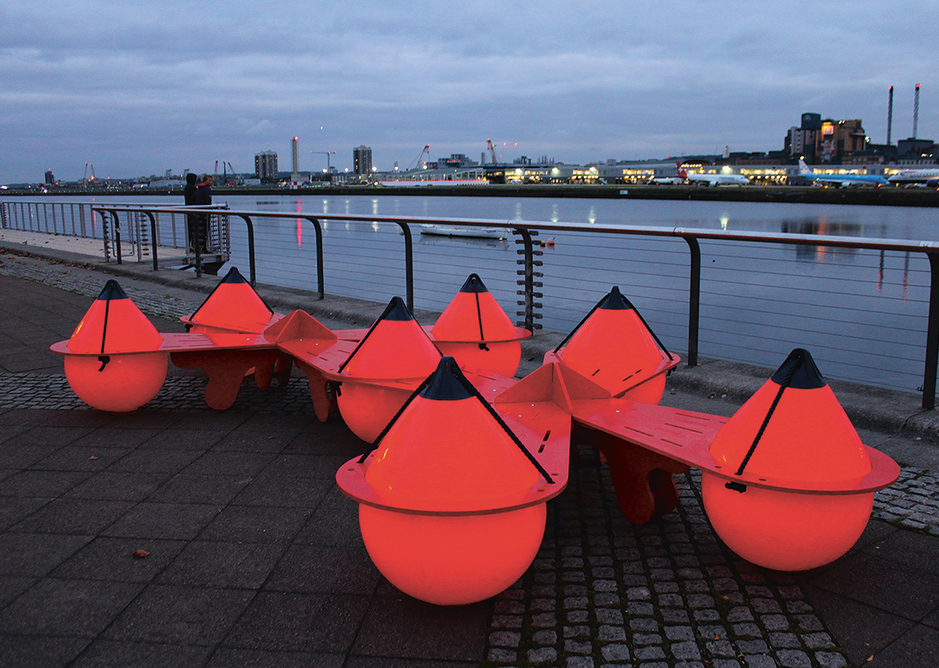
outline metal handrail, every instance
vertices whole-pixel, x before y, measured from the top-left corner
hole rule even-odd
[[[589,224],[565,222],[418,217],[340,214],[307,214],[300,212],[279,212],[228,210],[226,214],[244,219],[248,230],[248,244],[251,284],[256,285],[253,217],[305,219],[313,224],[317,234],[317,272],[319,297],[323,298],[325,294],[321,221],[338,221],[394,224],[400,227],[405,237],[405,260],[407,304],[413,310],[413,265],[411,225],[431,224],[464,227],[494,227],[504,229],[523,238],[526,271],[536,265],[531,237],[540,232],[565,232],[683,239],[689,247],[689,273],[688,366],[697,365],[700,310],[701,256],[699,241],[739,242],[765,244],[802,245],[887,251],[925,254],[930,263],[930,283],[924,370],[922,406],[928,411],[935,408],[939,359],[939,242],[785,233],[736,232],[692,228]],[[524,280],[526,314],[526,326],[531,329],[532,306],[535,302],[534,281]],[[204,207],[160,207],[149,207],[158,212],[188,214],[202,210],[212,211]],[[93,206],[94,211],[127,211],[140,212],[148,207]]]
[[[118,213],[143,213],[149,217],[151,228],[153,267],[154,271],[159,269],[156,245],[157,223],[154,213],[162,213],[190,215],[198,213],[210,214],[222,211],[232,215],[240,215],[235,212],[229,212],[227,204],[200,206],[154,205],[141,205],[133,204],[118,206],[101,204],[91,206],[91,211],[100,215],[105,219],[104,213],[110,214],[114,218],[117,246],[117,263],[122,264],[120,241],[120,221]],[[248,230],[248,238],[250,262],[250,278],[252,286],[256,284],[253,223],[248,217],[240,216],[245,220]],[[199,244],[195,244],[195,268],[197,277],[201,277],[202,272],[201,249]],[[108,261],[107,244],[105,240],[105,261]]]

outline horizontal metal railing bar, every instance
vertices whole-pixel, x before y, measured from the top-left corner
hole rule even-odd
[[[712,240],[823,246],[917,252],[939,251],[939,241],[889,239],[789,233],[766,233],[742,231],[736,232],[703,228],[666,227],[642,225],[612,225],[583,223],[522,220],[447,218],[437,217],[382,216],[355,214],[324,214],[305,212],[276,212],[227,209],[229,215],[247,215],[253,217],[284,218],[315,218],[322,221],[343,221],[369,223],[411,224],[415,225],[430,224],[464,227],[495,227],[508,230],[519,228],[542,231],[615,234],[678,238],[689,237]],[[182,206],[178,207],[160,206],[161,212],[178,213],[191,213],[207,207]],[[104,208],[115,211],[136,211],[139,207],[101,205],[97,203],[93,208]]]

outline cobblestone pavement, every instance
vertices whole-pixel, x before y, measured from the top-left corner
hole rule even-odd
[[[77,270],[66,263],[58,262],[39,262],[21,258],[9,253],[1,253],[0,258],[0,275],[11,276],[37,281],[56,288],[94,298],[100,294],[108,277]],[[186,299],[173,295],[155,292],[152,287],[142,288],[135,287],[132,280],[120,279],[119,283],[126,294],[148,316],[171,320],[176,320],[183,315],[190,314],[200,306],[205,296],[200,299]]]
[[[497,597],[489,638],[488,662],[492,666],[555,665],[573,667],[613,666],[754,667],[845,666],[849,664],[791,574],[764,570],[738,558],[719,542],[704,514],[697,475],[676,476],[681,500],[677,510],[638,527],[629,523],[619,512],[608,469],[600,466],[593,453],[581,449],[569,488],[549,508],[547,533],[536,561],[518,584]]]
[[[677,510],[639,527],[628,523],[619,511],[609,473],[589,448],[575,451],[569,488],[549,505],[546,534],[539,555],[521,580],[494,600],[486,650],[485,666],[565,666],[576,668],[608,666],[681,667],[838,667],[852,665],[794,576],[758,568],[731,553],[715,535],[703,511],[698,473],[676,476],[681,499]],[[939,536],[939,498],[936,474],[923,468],[904,467],[898,484],[876,495],[873,517],[906,529]],[[72,393],[61,374],[10,373],[0,375],[0,408],[40,408],[52,410],[88,410]],[[294,378],[289,387],[261,392],[244,384],[235,410],[313,415],[305,378]],[[0,274],[13,275],[92,297],[101,291],[101,277],[81,277],[66,266],[10,262],[4,255]],[[172,376],[147,409],[175,411],[201,406],[204,381],[200,376]],[[147,315],[172,319],[193,311],[202,301],[168,296],[121,282],[126,292]]]

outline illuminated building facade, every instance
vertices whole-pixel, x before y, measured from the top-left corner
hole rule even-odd
[[[790,128],[785,140],[785,151],[792,159],[804,158],[807,163],[840,163],[844,159],[866,150],[869,141],[860,119],[846,120],[822,120],[820,114],[810,113],[803,113],[801,126]]]
[[[372,148],[361,145],[353,149],[353,170],[355,174],[362,175],[367,175],[371,173],[373,169],[372,158]]]
[[[263,182],[268,182],[276,180],[278,172],[278,157],[276,152],[272,151],[265,151],[255,155],[255,176]]]

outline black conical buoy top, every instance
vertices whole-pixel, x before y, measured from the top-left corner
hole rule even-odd
[[[403,299],[396,296],[391,299],[383,314],[377,320],[402,321],[414,320]]]
[[[632,305],[620,292],[617,286],[614,286],[610,292],[603,301],[599,304],[597,308],[608,310],[626,310],[633,309]]]
[[[469,276],[463,286],[461,287],[460,292],[469,293],[483,293],[488,292],[488,290],[476,272],[469,275]]]
[[[771,378],[775,383],[797,389],[817,389],[825,387],[827,383],[816,365],[810,353],[806,349],[797,348],[792,351],[784,362]]]
[[[440,361],[428,385],[420,394],[422,398],[441,401],[452,401],[465,399],[473,396],[467,389],[462,381],[462,373],[452,356],[444,356]]]
[[[97,300],[111,300],[128,299],[126,294],[114,279],[108,280]]]
[[[238,284],[236,283],[246,283],[248,282],[238,270],[236,267],[232,267],[220,283]]]

